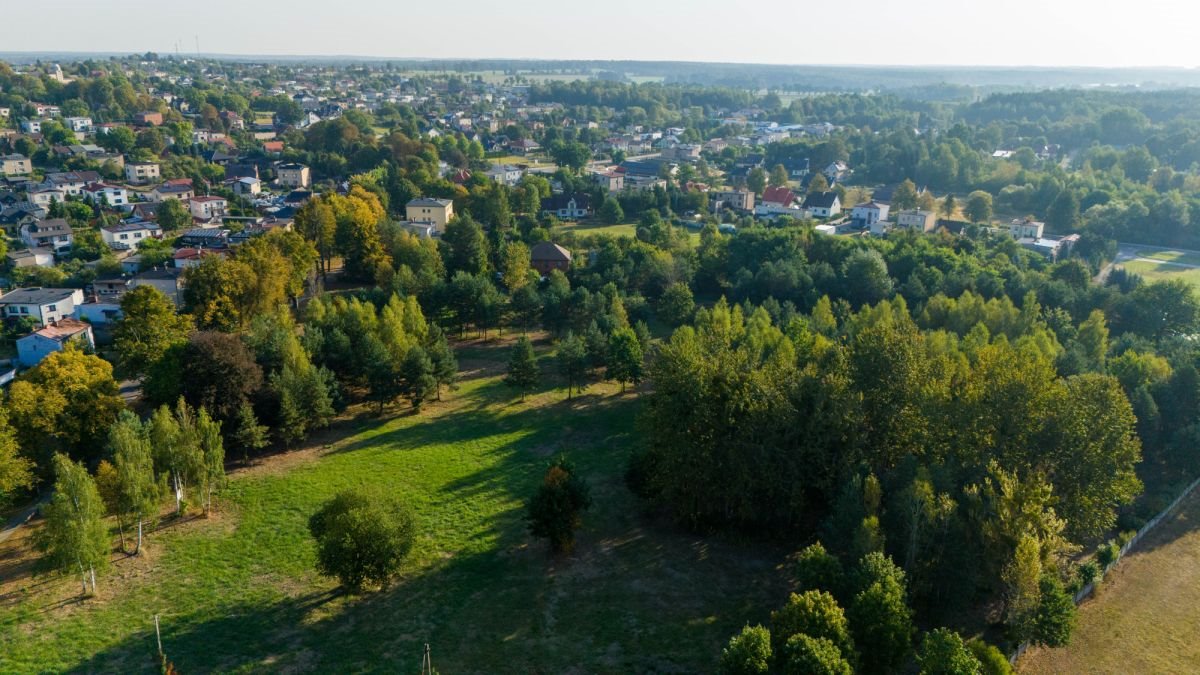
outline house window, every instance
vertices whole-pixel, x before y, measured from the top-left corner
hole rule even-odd
[[[47,310],[50,312],[54,312],[58,311],[56,305],[52,304],[53,305],[48,305]]]
[[[28,308],[23,306],[21,307],[20,308],[20,313],[23,314],[28,314]]]

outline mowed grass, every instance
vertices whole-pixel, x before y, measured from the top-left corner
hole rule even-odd
[[[1195,672],[1200,661],[1200,612],[1196,611],[1200,603],[1200,494],[1193,494],[1176,512],[1137,546],[1102,582],[1098,595],[1082,605],[1077,629],[1069,646],[1061,649],[1033,649],[1018,664],[1020,673],[1035,674],[1068,673],[1174,673]]]
[[[611,384],[594,385],[569,403],[547,370],[547,385],[524,403],[501,382],[508,340],[460,347],[461,388],[417,416],[396,408],[377,420],[372,410],[346,422],[321,445],[272,458],[232,474],[215,517],[168,524],[149,536],[145,557],[132,560],[114,552],[114,566],[99,577],[100,597],[79,602],[77,579],[28,576],[28,532],[0,546],[0,672],[151,672],[157,669],[153,616],[160,614],[165,652],[182,672],[415,672],[426,641],[441,673],[712,672],[722,644],[747,621],[762,623],[788,590],[783,550],[692,535],[650,516],[624,485],[623,474],[634,437],[638,397]],[[377,487],[411,504],[419,520],[419,537],[401,581],[385,591],[347,597],[313,570],[315,551],[306,529],[308,517],[337,491],[358,486]],[[524,508],[550,458],[564,452],[591,484],[594,499],[572,556],[555,558],[525,531]]]
[[[615,224],[607,224],[593,219],[582,221],[561,223],[564,232],[573,232],[579,235],[592,235],[596,234],[604,236],[617,237],[625,236],[636,237],[638,223],[630,222]],[[690,242],[694,245],[698,244],[700,240],[700,230],[677,228],[682,229],[687,235]]]
[[[1170,250],[1144,249],[1136,251],[1136,255],[1140,257],[1163,261],[1195,266],[1200,266],[1200,253],[1180,250]]]
[[[1187,267],[1182,265],[1164,264],[1141,260],[1130,260],[1118,263],[1129,272],[1138,274],[1149,282],[1176,279],[1181,279],[1200,290],[1200,267]]]

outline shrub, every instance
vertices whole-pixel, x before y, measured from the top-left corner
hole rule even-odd
[[[318,570],[324,575],[336,577],[347,588],[357,591],[369,583],[384,588],[398,575],[404,559],[411,549],[414,538],[415,527],[411,511],[395,502],[388,502],[356,491],[347,491],[337,495],[310,518],[309,528],[318,545]]]
[[[801,591],[812,590],[822,590],[831,593],[835,598],[842,597],[845,586],[845,573],[839,560],[828,552],[819,541],[803,549],[797,557],[795,569],[798,586]]]
[[[574,546],[574,533],[581,525],[581,513],[591,506],[590,488],[584,480],[575,475],[573,468],[564,457],[559,457],[546,471],[542,484],[529,505],[528,520],[530,531],[534,536],[548,539],[554,552],[558,553],[569,552]]]
[[[1120,548],[1112,539],[1098,546],[1096,553],[1096,560],[1100,565],[1102,570],[1105,570],[1115,562],[1119,556]]]
[[[761,675],[768,672],[771,657],[770,632],[760,625],[752,626],[746,625],[740,633],[731,638],[728,646],[723,649],[720,660],[719,671],[722,675]]]
[[[921,675],[974,675],[980,672],[981,665],[978,659],[967,647],[959,634],[952,630],[944,628],[939,628],[925,634],[916,658],[919,665]]]
[[[981,640],[973,640],[967,644],[969,648],[981,665],[980,675],[1010,675],[1014,672],[1008,658],[995,646]]]
[[[1033,641],[1038,644],[1051,647],[1060,647],[1069,644],[1076,622],[1077,610],[1072,597],[1068,595],[1060,581],[1052,575],[1044,575],[1039,583],[1041,595],[1040,603],[1037,608],[1034,623]]]
[[[1094,582],[1100,577],[1100,566],[1094,561],[1089,561],[1080,565],[1077,569],[1078,578],[1082,585],[1085,586]]]
[[[814,638],[824,638],[830,640],[839,650],[843,658],[850,662],[856,661],[854,646],[850,634],[848,622],[842,609],[830,593],[819,591],[808,591],[801,594],[791,594],[788,603],[782,608],[771,615],[772,649],[780,654],[791,637],[802,633]]]
[[[781,671],[786,675],[852,675],[853,669],[833,642],[825,638],[815,638],[805,634],[798,634],[789,638],[784,648]]]
[[[1116,540],[1119,548],[1123,548],[1133,540],[1137,533],[1135,530],[1123,530],[1117,535]]]

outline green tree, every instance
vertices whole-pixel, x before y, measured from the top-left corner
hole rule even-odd
[[[818,193],[828,191],[830,186],[827,178],[821,173],[817,173],[812,176],[809,182],[807,193]]]
[[[957,211],[958,205],[956,200],[953,194],[947,194],[943,200],[939,208],[939,212],[943,217],[948,219],[953,218]]]
[[[967,647],[959,634],[946,628],[939,628],[925,634],[916,658],[922,675],[981,675],[982,665]]]
[[[1069,644],[1077,619],[1077,610],[1073,599],[1056,576],[1046,573],[1039,582],[1040,600],[1035,614],[1032,639],[1035,643],[1050,647],[1061,647]]]
[[[767,175],[761,167],[755,167],[748,173],[746,181],[747,188],[757,194],[761,195],[764,191],[767,185]]]
[[[569,331],[566,336],[560,344],[556,358],[559,372],[567,382],[568,388],[568,400],[571,399],[573,391],[582,391],[588,367],[588,358],[586,348],[583,341]]]
[[[528,338],[523,336],[517,340],[511,352],[505,380],[506,384],[518,388],[521,393],[521,400],[524,401],[527,393],[540,383],[540,370],[532,343]]]
[[[860,651],[863,668],[869,672],[884,672],[897,668],[908,654],[914,629],[911,611],[907,605],[905,575],[885,554],[876,552],[868,554],[860,563],[858,574],[859,591],[850,604],[847,613],[855,642]]]
[[[314,245],[318,254],[318,266],[323,278],[326,276],[335,253],[335,239],[337,228],[337,221],[332,206],[320,197],[316,197],[306,202],[296,211],[294,223],[297,232]]]
[[[509,242],[503,246],[502,263],[502,276],[504,285],[510,292],[514,292],[529,283],[531,267],[530,250],[526,245],[520,242]]]
[[[419,346],[413,346],[408,352],[400,366],[399,371],[403,394],[409,399],[413,408],[419,411],[421,404],[439,387],[438,382],[434,375],[435,371],[433,363],[424,349]]]
[[[203,511],[206,516],[210,513],[213,503],[213,492],[224,483],[225,477],[224,463],[225,453],[221,431],[221,422],[212,419],[206,410],[201,408],[198,413],[196,423],[196,434],[201,455],[201,465],[198,472],[198,486],[201,490]]]
[[[1046,225],[1057,231],[1068,231],[1078,227],[1080,220],[1080,207],[1078,198],[1073,190],[1068,188],[1061,191],[1050,205],[1046,213]]]
[[[56,478],[53,497],[41,510],[46,525],[35,535],[35,545],[45,554],[38,564],[44,568],[65,573],[79,573],[82,581],[83,594],[87,596],[90,580],[91,594],[96,592],[95,571],[106,568],[111,547],[107,531],[103,523],[104,505],[94,481],[83,466],[60,454],[54,454],[53,465]]]
[[[625,218],[624,212],[618,200],[608,195],[604,200],[597,214],[601,221],[608,224],[618,224],[624,222]]]
[[[153,455],[147,428],[132,412],[124,411],[109,431],[109,446],[112,452],[115,475],[116,510],[119,525],[123,531],[126,522],[137,522],[137,536],[134,555],[139,555],[142,544],[145,524],[157,521],[162,495],[161,486],[155,477]]]
[[[173,346],[185,343],[191,328],[190,318],[176,313],[174,303],[164,294],[154,286],[145,285],[134,288],[121,298],[122,315],[113,328],[114,346],[120,357],[121,365],[133,375],[142,375]]]
[[[891,205],[898,210],[907,210],[916,208],[918,204],[918,192],[915,183],[910,179],[905,179],[896,188],[893,192]]]
[[[248,461],[250,454],[266,447],[269,443],[269,427],[260,424],[249,402],[244,402],[238,409],[233,433],[231,439],[235,447],[241,449],[243,456],[243,461]]]
[[[156,221],[165,232],[175,232],[192,224],[192,217],[189,211],[179,199],[165,199],[159,205],[155,213]]]
[[[776,164],[771,170],[769,177],[769,185],[775,187],[783,187],[787,186],[789,177],[787,170],[782,164]]]
[[[844,657],[841,651],[833,641],[822,637],[815,638],[803,633],[791,636],[784,646],[781,656],[782,667],[780,671],[786,675],[851,675],[854,671],[850,664]]]
[[[573,549],[576,530],[582,525],[582,512],[590,508],[592,501],[588,484],[576,474],[573,466],[561,455],[547,469],[541,485],[529,504],[527,520],[531,534],[536,537],[548,539],[553,553],[568,553]]]
[[[432,364],[432,373],[435,383],[435,394],[437,400],[441,401],[441,390],[442,386],[453,387],[457,376],[458,366],[454,352],[445,335],[438,326],[431,326],[426,352]]]
[[[445,248],[445,265],[448,273],[452,274],[461,271],[471,275],[480,275],[488,270],[488,255],[486,238],[480,224],[466,215],[453,218],[447,225],[441,240]]]
[[[772,649],[775,653],[783,653],[790,638],[796,635],[803,634],[813,638],[823,638],[830,641],[839,651],[842,657],[852,664],[856,661],[856,654],[845,614],[832,595],[823,591],[807,591],[801,594],[792,594],[784,607],[771,614],[771,627]]]
[[[159,407],[150,418],[148,429],[148,435],[154,455],[154,463],[157,474],[169,475],[173,487],[177,515],[183,515],[185,508],[185,491],[188,485],[200,481],[205,470],[204,456],[197,433],[194,412],[181,398],[177,404],[174,413],[165,405]]]
[[[889,297],[893,289],[893,282],[888,273],[887,265],[880,253],[873,249],[856,249],[847,257],[842,266],[841,273],[846,298],[857,307],[869,304],[875,304]]]
[[[526,284],[519,288],[513,293],[510,304],[514,316],[521,325],[522,333],[526,333],[530,325],[535,324],[542,311],[542,300],[541,295],[533,284]]]
[[[623,393],[626,383],[633,383],[635,387],[641,382],[644,374],[644,357],[640,343],[634,331],[627,327],[616,330],[609,336],[606,361],[606,376],[621,383]]]
[[[14,497],[22,491],[32,486],[33,482],[33,463],[20,454],[20,447],[14,430],[9,422],[8,411],[0,407],[0,507],[5,506],[13,501]]]
[[[689,321],[695,310],[695,305],[691,289],[687,284],[676,282],[667,287],[659,299],[657,305],[657,313],[660,319],[671,326],[679,326]]]
[[[730,639],[729,643],[722,651],[718,671],[722,675],[766,675],[769,671],[772,656],[770,632],[761,625],[752,626],[746,625],[741,632]]]
[[[338,494],[309,519],[309,531],[316,540],[318,549],[317,568],[321,574],[335,577],[350,590],[359,592],[366,584],[377,585],[385,589],[398,574],[414,542],[416,526],[411,511],[399,503],[359,492],[347,491]]]
[[[840,597],[846,584],[845,573],[840,561],[834,556],[827,552],[824,546],[818,541],[802,550],[796,559],[795,574],[799,590],[804,591],[813,590],[830,592],[835,597]]]
[[[990,222],[992,215],[992,195],[986,192],[977,190],[969,194],[966,204],[963,209],[964,216],[972,223],[985,223]]]

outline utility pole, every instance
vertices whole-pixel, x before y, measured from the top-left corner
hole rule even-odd
[[[432,665],[430,644],[425,643],[421,670],[421,675],[434,675],[435,671]]]

